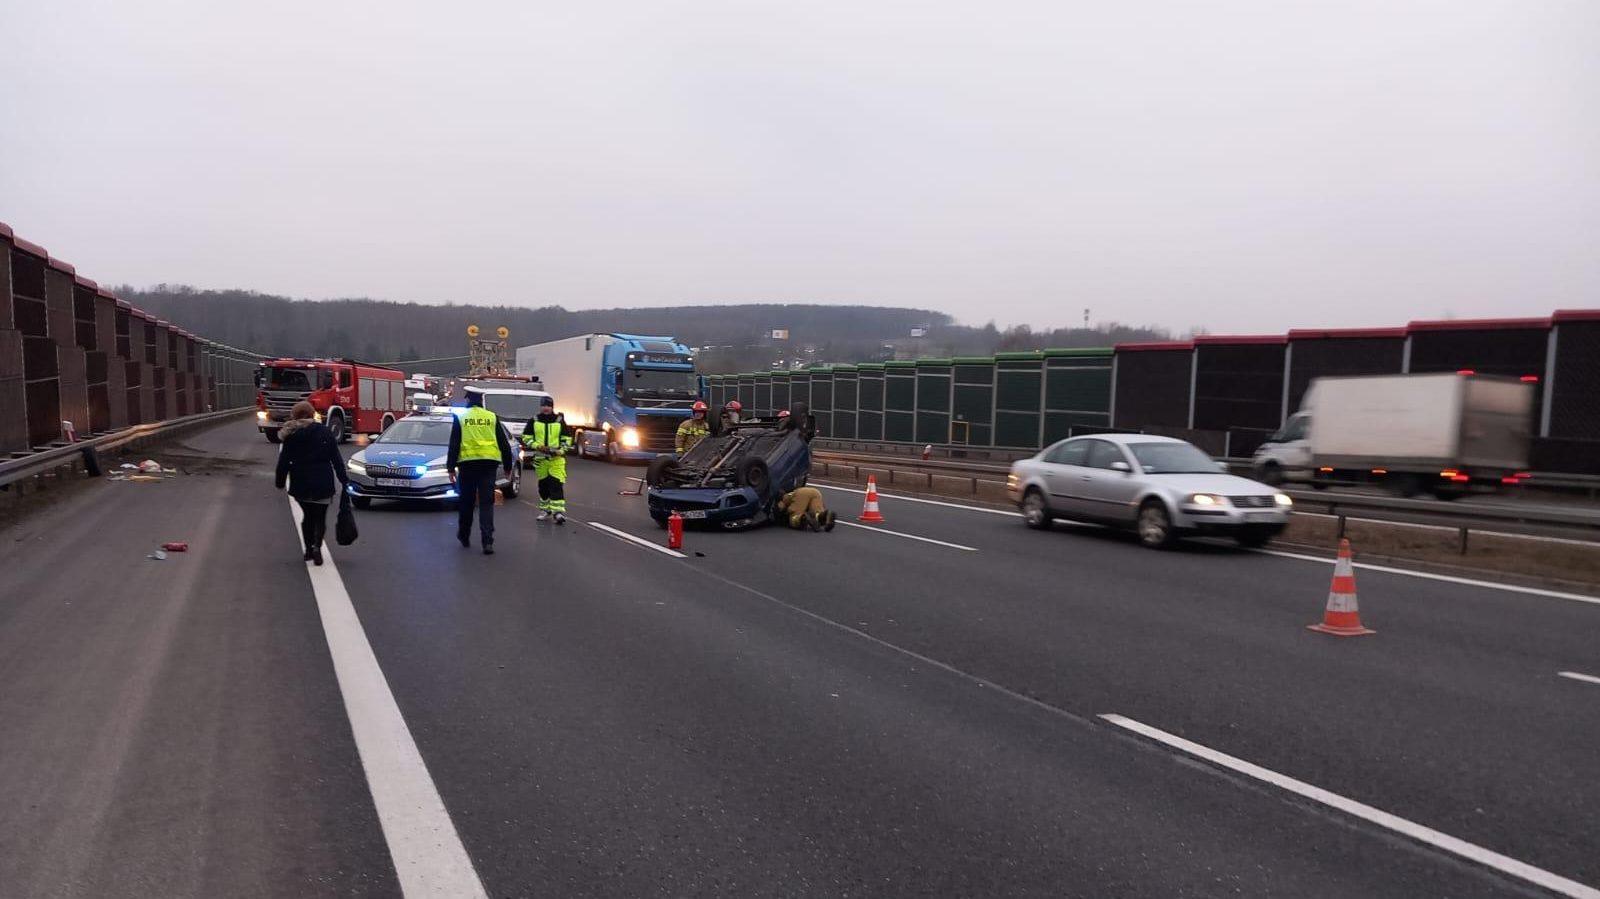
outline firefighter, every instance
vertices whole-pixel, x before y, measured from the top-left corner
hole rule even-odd
[[[706,421],[708,406],[704,401],[697,401],[693,404],[691,417],[680,424],[675,434],[675,450],[680,457],[690,451],[698,442],[709,434],[709,426]]]
[[[466,395],[468,408],[454,418],[447,454],[447,471],[458,492],[458,523],[457,538],[463,547],[469,547],[474,508],[478,510],[482,551],[486,556],[494,554],[494,494],[498,468],[502,464],[510,477],[514,471],[511,445],[494,412],[482,406],[482,394],[468,391]]]
[[[553,397],[545,396],[540,400],[540,412],[526,423],[521,439],[522,443],[535,454],[535,471],[538,487],[540,511],[536,520],[543,521],[553,517],[556,525],[563,525],[566,519],[565,510],[564,484],[566,480],[566,455],[573,446],[571,431],[562,416],[554,411]]]
[[[736,399],[729,401],[724,407],[721,414],[721,423],[725,429],[729,425],[739,422],[741,420],[742,404]]]
[[[808,529],[814,532],[833,531],[836,520],[836,514],[826,508],[819,490],[809,486],[802,486],[784,495],[778,500],[777,509],[785,518],[790,528],[797,529]]]

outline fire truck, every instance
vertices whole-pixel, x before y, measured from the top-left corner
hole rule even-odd
[[[339,441],[347,440],[352,433],[378,434],[385,430],[396,420],[407,415],[405,375],[399,370],[350,360],[282,358],[263,363],[256,373],[258,428],[270,443],[278,443],[280,426],[289,418],[291,407],[303,400],[309,402]]]

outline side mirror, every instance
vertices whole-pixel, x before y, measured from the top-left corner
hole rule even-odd
[[[1129,463],[1122,461],[1115,461],[1110,464],[1110,469],[1112,470],[1121,472],[1125,474],[1131,473],[1132,469]]]

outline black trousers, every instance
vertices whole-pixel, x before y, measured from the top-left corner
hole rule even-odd
[[[331,500],[311,501],[295,498],[302,512],[301,532],[306,552],[320,548],[326,535],[326,519]]]
[[[479,514],[479,525],[482,545],[492,545],[494,540],[494,491],[499,462],[486,460],[475,460],[459,463],[457,469],[458,513],[458,537],[470,537],[475,507]]]

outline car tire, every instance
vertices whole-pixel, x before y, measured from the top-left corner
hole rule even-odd
[[[328,428],[336,443],[342,443],[347,441],[349,435],[346,433],[345,420],[343,414],[339,412],[335,412],[328,416],[327,423]]]
[[[366,510],[371,508],[372,502],[371,497],[365,497],[357,496],[352,498],[352,505],[358,510]]]
[[[514,466],[513,470],[505,485],[500,488],[503,497],[507,500],[512,500],[516,498],[520,491],[520,484],[523,474],[521,465],[519,464]]]
[[[262,431],[266,439],[271,444],[279,444],[281,438],[278,430],[276,429]]]
[[[772,486],[771,472],[765,460],[756,456],[749,456],[742,460],[735,470],[735,483],[741,486],[751,488],[763,501],[767,498]]]
[[[581,429],[575,429],[573,435],[573,444],[575,456],[579,459],[586,459],[587,455],[584,448],[584,431]]]
[[[1144,546],[1155,549],[1168,548],[1176,542],[1176,535],[1169,512],[1161,501],[1154,499],[1146,501],[1140,508],[1136,526],[1139,539]]]
[[[1047,500],[1042,491],[1035,487],[1030,487],[1025,493],[1019,505],[1025,524],[1031,528],[1043,530],[1051,528],[1054,518]]]
[[[660,454],[651,460],[646,470],[645,481],[647,486],[655,486],[661,483],[664,477],[676,462],[676,457],[669,454]]]

